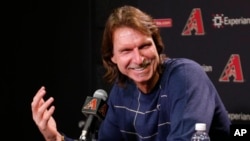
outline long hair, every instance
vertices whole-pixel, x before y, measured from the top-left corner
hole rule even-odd
[[[113,10],[107,20],[104,31],[103,36],[101,52],[102,54],[102,60],[104,67],[106,70],[104,77],[105,80],[110,83],[114,83],[117,79],[118,84],[123,85],[128,79],[128,77],[122,74],[118,69],[117,65],[112,62],[111,59],[113,55],[113,34],[116,29],[120,27],[127,27],[132,28],[140,32],[145,35],[150,36],[151,36],[156,46],[158,54],[160,55],[163,51],[164,49],[164,45],[158,28],[150,15],[147,14],[135,7],[126,5]],[[160,71],[160,68],[156,70]]]

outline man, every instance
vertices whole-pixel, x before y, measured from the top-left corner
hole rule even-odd
[[[218,94],[216,89],[204,71],[199,64],[191,60],[183,58],[165,58],[163,61],[161,57],[164,47],[159,30],[153,21],[152,17],[136,8],[131,6],[123,6],[114,10],[107,20],[103,36],[102,49],[102,54],[103,64],[107,71],[103,77],[113,85],[109,95],[108,103],[109,107],[107,114],[100,127],[98,137],[98,141],[181,141],[186,141],[190,140],[194,130],[195,123],[199,122],[206,123],[208,132],[212,141],[218,136],[224,138],[229,136],[230,121],[228,117],[227,112]],[[60,141],[63,139],[70,141],[71,139],[67,137],[63,137],[57,130],[55,121],[52,115],[55,109],[54,105],[49,108],[53,101],[53,97],[45,101],[42,99],[46,92],[43,86],[34,97],[32,104],[32,109],[33,119],[44,137],[46,141]]]

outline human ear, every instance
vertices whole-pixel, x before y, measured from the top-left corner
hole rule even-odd
[[[114,55],[111,57],[111,61],[116,64],[116,57],[115,59]]]

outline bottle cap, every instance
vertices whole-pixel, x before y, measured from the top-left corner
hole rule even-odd
[[[195,126],[195,130],[204,131],[206,130],[206,124],[204,123],[196,123]]]

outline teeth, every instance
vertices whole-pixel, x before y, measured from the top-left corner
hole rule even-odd
[[[132,65],[127,68],[131,69],[138,71],[141,71],[148,67],[149,66],[151,62],[149,61],[144,61],[141,65],[137,66],[139,65],[133,65],[135,66]]]
[[[135,68],[133,69],[139,71],[144,70],[144,68]]]

